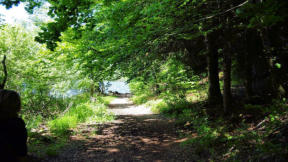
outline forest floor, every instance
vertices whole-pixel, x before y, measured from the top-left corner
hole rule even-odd
[[[58,162],[62,161],[77,162],[92,162],[96,161],[103,162],[113,162],[150,161],[197,161],[191,152],[192,150],[180,146],[181,142],[187,140],[184,138],[179,138],[179,132],[174,121],[157,114],[153,114],[148,107],[134,105],[128,98],[117,98],[109,104],[109,111],[116,115],[116,119],[112,122],[101,124],[82,124],[79,129],[81,133],[77,133],[77,135],[71,136],[69,145],[56,157],[50,157],[43,161]]]

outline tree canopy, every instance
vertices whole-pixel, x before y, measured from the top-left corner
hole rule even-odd
[[[59,98],[51,93],[63,94],[70,89],[77,89],[81,92],[89,93],[92,100],[104,93],[103,85],[104,81],[123,79],[130,83],[134,103],[143,103],[156,98],[161,100],[154,108],[177,117],[189,124],[200,125],[196,129],[205,142],[213,139],[215,134],[225,138],[226,142],[230,140],[219,126],[213,130],[206,128],[210,120],[216,123],[224,117],[230,117],[239,120],[250,115],[244,113],[256,111],[274,121],[276,111],[282,111],[284,106],[274,111],[273,106],[259,109],[259,105],[273,105],[276,101],[287,102],[288,90],[288,57],[287,53],[288,35],[288,1],[276,0],[131,0],[0,0],[0,4],[9,8],[24,2],[29,13],[44,4],[49,4],[49,10],[48,14],[53,20],[46,23],[41,23],[40,32],[33,38],[34,33],[26,32],[24,28],[18,27],[13,27],[2,22],[0,17],[0,54],[7,56],[8,83],[6,87],[20,91],[25,97],[24,103],[38,110],[37,105],[57,107]],[[5,65],[0,79],[5,81]],[[232,139],[236,141],[243,138],[239,136]],[[44,116],[52,115],[43,111]],[[45,102],[41,102],[40,98],[45,98]],[[32,96],[37,99],[33,101]]]

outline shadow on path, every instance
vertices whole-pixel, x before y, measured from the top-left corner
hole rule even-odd
[[[124,99],[119,99],[115,102],[124,102],[122,103],[112,103],[110,111],[115,111],[116,115],[117,115],[116,120],[110,123],[102,124],[97,124],[87,125],[87,127],[97,128],[95,135],[87,135],[84,140],[74,139],[74,141],[78,141],[78,145],[77,149],[66,151],[58,157],[48,161],[59,161],[96,162],[121,162],[144,161],[150,162],[153,161],[193,161],[193,156],[179,146],[179,143],[186,139],[179,139],[175,126],[173,121],[149,112],[145,114],[137,112],[133,113],[129,112],[128,115],[123,115],[123,112],[116,111],[114,108],[121,109],[131,109],[131,103],[127,103],[128,100]],[[134,110],[138,110],[136,106]],[[117,106],[114,104],[120,104]],[[144,113],[147,112],[145,109]]]
[[[109,105],[109,109],[122,109],[120,108],[125,109],[127,109],[125,108],[135,106],[131,103],[126,103],[128,104],[111,104]]]

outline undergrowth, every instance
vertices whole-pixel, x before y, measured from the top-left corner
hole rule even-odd
[[[132,98],[131,98],[134,104],[143,104],[147,102],[154,96],[153,92],[148,88],[151,86],[147,85],[143,84],[145,83],[139,82],[131,82],[129,85],[131,92],[134,94]]]
[[[104,97],[96,97],[96,100],[91,100],[89,96],[85,95],[78,95],[73,99],[69,105],[64,111],[60,112],[52,118],[46,119],[39,115],[31,120],[24,116],[24,120],[25,120],[27,124],[28,134],[28,143],[29,153],[36,157],[53,156],[57,156],[62,148],[66,145],[69,140],[70,135],[77,134],[77,130],[73,130],[81,123],[87,123],[94,124],[101,123],[113,120],[114,116],[107,112],[107,106],[115,97],[108,96]]]
[[[170,104],[163,100],[160,102],[152,106],[152,110],[166,115],[167,116],[175,118],[178,125],[182,127],[182,129],[189,130],[186,135],[189,139],[181,144],[183,147],[192,148],[195,155],[197,155],[199,159],[205,160],[209,157],[210,160],[223,161],[282,161],[288,158],[288,147],[285,143],[287,142],[288,107],[286,103],[281,101],[276,101],[270,105],[243,105],[244,112],[250,112],[246,114],[239,113],[238,116],[233,118],[229,117],[213,117],[206,112],[208,108],[204,102],[194,103],[181,101]]]
[[[140,100],[140,103],[146,102],[146,105],[151,107],[151,110],[155,113],[160,113],[172,118],[176,119],[176,123],[182,131],[182,136],[185,136],[189,139],[181,144],[184,148],[192,150],[193,154],[201,161],[205,161],[208,159],[211,161],[285,161],[288,157],[288,147],[286,143],[288,142],[288,106],[286,100],[275,100],[272,104],[258,105],[246,104],[238,106],[236,111],[228,116],[212,113],[222,106],[212,107],[206,103],[207,95],[206,95],[207,84],[204,84],[192,90],[187,91],[184,97],[170,93],[163,93],[157,96],[155,100],[150,100],[142,93],[135,97],[136,101]]]

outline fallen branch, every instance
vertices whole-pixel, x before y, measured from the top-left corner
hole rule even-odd
[[[8,75],[7,73],[6,62],[6,55],[4,55],[2,62],[4,74],[4,78],[1,84],[0,85],[0,89],[4,89],[7,79]]]
[[[263,123],[267,122],[267,119],[265,119],[263,120],[256,125],[255,129],[261,128],[260,127]]]

